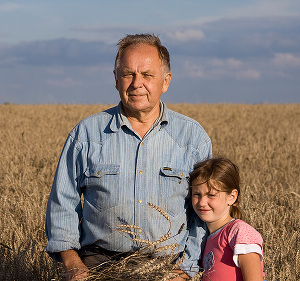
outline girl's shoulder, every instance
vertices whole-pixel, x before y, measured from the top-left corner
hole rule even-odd
[[[254,228],[250,225],[244,221],[239,219],[235,219],[228,227],[228,239],[230,244],[257,244],[262,245],[263,240],[259,232]]]
[[[237,227],[246,228],[253,228],[253,227],[244,221],[240,219],[235,219],[230,222],[231,228],[239,228]]]

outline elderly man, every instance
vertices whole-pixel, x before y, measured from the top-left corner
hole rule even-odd
[[[148,240],[155,241],[168,232],[169,224],[161,214],[149,206],[148,202],[160,207],[167,213],[171,221],[171,234],[176,236],[166,242],[166,244],[179,243],[179,251],[186,249],[187,257],[183,264],[184,269],[197,268],[197,260],[200,254],[200,242],[206,231],[201,227],[192,230],[187,227],[188,176],[196,162],[211,157],[211,141],[201,126],[194,120],[168,109],[161,99],[161,94],[167,92],[171,79],[169,52],[161,43],[158,37],[150,34],[128,35],[119,41],[114,72],[116,85],[121,101],[117,106],[84,119],[71,131],[67,139],[60,158],[47,207],[46,231],[48,242],[45,250],[53,257],[63,262],[69,280],[75,280],[86,275],[89,268],[117,255],[124,255],[137,249],[137,244],[129,237],[117,231],[117,225],[126,224],[140,226]],[[81,194],[85,197],[83,205],[81,203]],[[183,230],[176,235],[183,224]]]

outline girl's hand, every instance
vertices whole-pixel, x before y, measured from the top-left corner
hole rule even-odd
[[[246,254],[242,254],[238,255],[238,261],[242,272],[243,278],[244,281],[263,281],[262,271],[261,262],[259,254],[255,253],[250,253]]]

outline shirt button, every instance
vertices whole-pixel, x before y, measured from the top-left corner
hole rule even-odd
[[[142,230],[137,231],[141,234],[142,232]]]
[[[142,200],[138,200],[139,203],[142,203]]]
[[[99,171],[96,173],[99,175],[102,173]]]
[[[179,174],[182,176],[183,176],[183,173]]]
[[[144,173],[142,172],[144,171],[139,171],[140,174]]]
[[[142,143],[141,141],[141,145],[144,145],[143,141]]]

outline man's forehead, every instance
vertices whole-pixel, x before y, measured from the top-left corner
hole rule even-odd
[[[152,53],[145,51],[140,51],[142,52],[136,51],[138,52],[127,52],[122,55],[119,62],[118,68],[123,71],[130,71],[134,70],[134,71],[138,70],[139,72],[143,71],[154,71],[157,67],[161,68],[162,64],[162,62],[158,55],[157,56]]]
[[[123,52],[125,52],[127,50],[134,50],[143,49],[143,48],[145,49],[149,48],[157,50],[157,47],[153,45],[146,43],[138,43],[136,44],[132,44],[128,46],[125,48],[124,48]]]
[[[159,56],[159,55],[158,51],[156,47],[148,44],[139,44],[137,45],[131,45],[124,49],[120,56],[120,60],[122,60],[128,56],[150,56],[153,58],[161,60]]]

